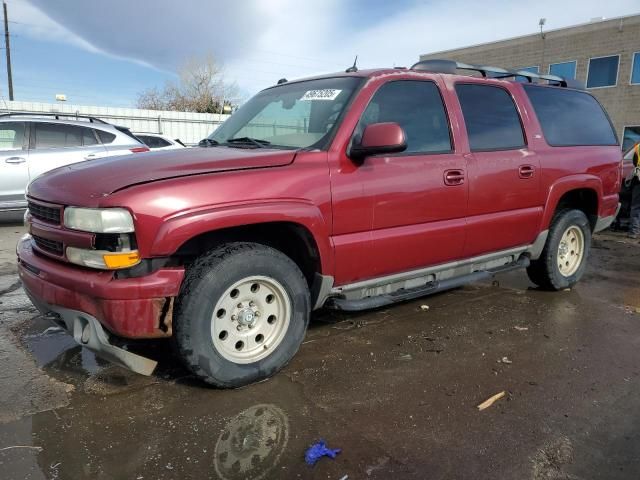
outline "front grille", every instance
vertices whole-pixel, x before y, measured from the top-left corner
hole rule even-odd
[[[45,222],[57,224],[60,224],[61,214],[60,216],[61,210],[57,207],[49,207],[37,204],[33,202],[29,201],[28,204],[29,212],[33,217]]]
[[[32,235],[37,247],[45,251],[58,255],[63,255],[63,246],[62,242],[52,240],[43,238],[35,235]]]

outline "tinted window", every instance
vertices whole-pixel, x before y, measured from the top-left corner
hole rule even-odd
[[[162,138],[154,136],[137,134],[136,137],[145,143],[148,147],[153,148],[160,148],[172,145],[171,143]]]
[[[617,78],[619,58],[618,56],[608,56],[610,57],[605,57],[590,59],[589,64],[586,88],[604,87],[609,86],[615,86],[617,82]]]
[[[34,123],[35,133],[35,148],[54,148],[77,147],[82,145],[82,128],[70,125],[41,123]]]
[[[576,61],[568,61],[570,62],[565,62],[553,64],[550,65],[549,70],[549,74],[559,76],[569,79],[574,79],[576,74]]]
[[[24,140],[25,127],[25,123],[21,122],[4,122],[0,124],[0,150],[11,150],[22,149]]]
[[[532,86],[524,86],[525,90],[531,101],[538,119],[541,124],[547,143],[554,146],[589,145],[617,145],[617,139],[607,116],[600,104],[589,93],[559,88]]]
[[[457,84],[456,90],[461,106],[466,126],[471,151],[516,149],[523,147],[525,144],[520,120],[513,101],[509,93],[501,88],[487,85],[465,84]]]
[[[632,84],[640,84],[640,52],[637,52],[633,54],[632,64],[631,81]]]
[[[407,145],[406,153],[438,153],[451,151],[451,143],[447,118],[442,100],[438,88],[433,82],[419,81],[398,81],[385,84],[377,91],[362,116],[358,130],[361,134],[367,124],[383,122],[396,122],[402,127],[406,135]]]
[[[108,144],[112,142],[116,137],[116,135],[105,131],[96,129],[96,131],[100,140],[102,144]]]
[[[87,146],[96,145],[98,142],[94,134],[94,130],[89,128],[82,128],[83,144],[85,146]]]

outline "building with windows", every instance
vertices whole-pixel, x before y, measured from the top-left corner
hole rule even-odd
[[[640,14],[611,19],[594,21],[585,24],[473,46],[421,55],[420,60],[444,58],[467,63],[498,66],[511,69],[558,75],[583,81],[588,89],[603,104],[610,116],[624,149],[640,141]],[[527,81],[523,77],[517,81]]]

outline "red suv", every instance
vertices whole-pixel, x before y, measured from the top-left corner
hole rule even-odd
[[[28,189],[30,233],[17,245],[20,277],[33,303],[72,332],[77,342],[122,365],[149,375],[156,363],[117,346],[123,339],[172,337],[185,364],[200,378],[219,387],[238,387],[273,375],[293,357],[304,337],[311,311],[325,306],[345,310],[370,309],[448,289],[510,269],[526,267],[530,279],[542,288],[557,290],[573,286],[583,274],[593,232],[606,228],[617,215],[622,153],[608,116],[594,97],[563,78],[441,61],[426,61],[407,69],[350,71],[297,81],[283,80],[253,97],[197,148],[99,160],[61,167],[34,181]],[[461,69],[474,71],[474,75],[459,75]]]

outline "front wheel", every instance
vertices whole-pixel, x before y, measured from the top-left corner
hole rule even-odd
[[[591,229],[588,219],[582,211],[573,209],[566,209],[556,214],[550,228],[548,238],[540,258],[532,262],[526,270],[531,281],[542,288],[553,290],[559,290],[571,287],[577,283],[583,274],[586,267],[586,261],[589,253],[591,241]]]
[[[211,251],[200,257],[188,271],[177,303],[175,323],[175,339],[180,356],[191,371],[209,384],[225,388],[242,386],[269,377],[286,365],[296,352],[304,338],[310,315],[310,297],[307,283],[301,271],[293,261],[279,251],[263,245],[248,243],[230,243]]]

